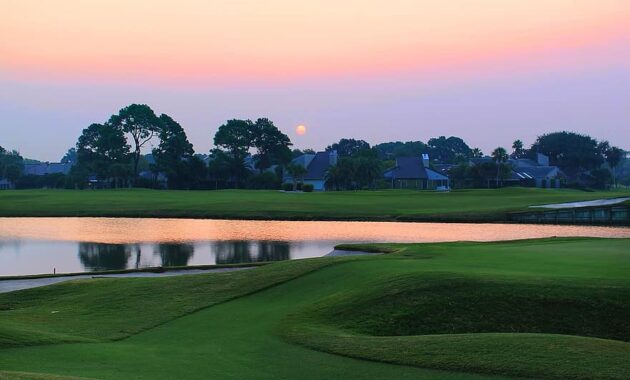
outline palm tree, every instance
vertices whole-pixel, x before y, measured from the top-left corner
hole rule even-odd
[[[497,189],[499,186],[499,181],[501,165],[508,161],[508,155],[505,149],[501,147],[497,147],[492,153],[492,157],[493,161],[497,164],[497,178],[496,176]]]
[[[483,153],[480,148],[473,148],[471,152],[473,158],[481,158],[483,157]]]
[[[294,191],[296,190],[297,186],[297,180],[299,179],[303,181],[303,176],[306,174],[307,170],[304,166],[297,164],[292,163],[287,166],[287,171],[292,178],[293,182],[293,187]]]
[[[523,143],[520,139],[518,139],[513,142],[512,146],[513,150],[512,157],[515,158],[522,158],[524,154]]]

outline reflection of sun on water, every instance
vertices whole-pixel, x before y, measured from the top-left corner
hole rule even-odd
[[[304,135],[306,132],[306,126],[302,125],[298,125],[295,130],[298,135]]]

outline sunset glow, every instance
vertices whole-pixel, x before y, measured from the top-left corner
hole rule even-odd
[[[625,1],[522,1],[488,0],[477,2],[403,1],[375,1],[366,6],[364,1],[354,0],[341,3],[333,1],[297,2],[285,0],[265,1],[184,1],[175,3],[168,1],[55,1],[9,0],[0,5],[3,21],[0,27],[0,71],[17,77],[72,79],[98,76],[102,80],[164,81],[192,84],[201,80],[206,83],[281,80],[340,75],[378,75],[383,73],[432,71],[509,59],[515,63],[527,56],[595,47],[602,43],[623,43],[630,30],[630,8]]]
[[[162,0],[5,0],[0,3],[0,112],[4,118],[0,130],[5,137],[3,145],[53,161],[74,144],[81,130],[92,123],[101,121],[129,103],[146,103],[182,122],[197,152],[209,152],[215,130],[228,119],[269,117],[283,132],[301,136],[295,147],[321,149],[340,138],[353,136],[374,143],[395,140],[423,140],[442,135],[456,135],[487,151],[499,145],[507,146],[517,136],[530,145],[539,134],[556,129],[568,129],[610,140],[629,141],[627,101],[630,91],[630,2],[619,0],[489,0],[467,1],[407,0],[294,1],[290,0],[184,0],[177,2]],[[317,127],[317,133],[304,134],[294,128],[305,121]]]

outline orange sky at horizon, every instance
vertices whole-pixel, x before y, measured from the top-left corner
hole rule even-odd
[[[358,77],[399,72],[430,73],[438,69],[453,70],[480,62],[493,71],[493,63],[512,59],[515,64],[533,55],[586,49],[630,40],[630,2],[610,0],[543,0],[525,1],[501,0],[457,1],[329,1],[306,2],[285,0],[265,1],[216,1],[184,0],[174,3],[169,1],[79,0],[52,1],[6,0],[0,4],[0,73],[13,78],[75,80],[90,78],[105,81],[129,78],[141,82],[172,82],[185,84],[203,82],[276,81],[349,75]]]

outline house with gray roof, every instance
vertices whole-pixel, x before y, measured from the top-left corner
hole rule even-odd
[[[396,158],[396,162],[395,166],[384,173],[384,178],[390,182],[392,188],[421,189],[434,189],[442,187],[447,188],[449,185],[449,178],[429,168],[429,158],[426,153],[421,156],[414,156],[400,157]]]
[[[330,167],[337,165],[338,157],[337,151],[332,151],[318,152],[314,154],[304,154],[292,160],[292,164],[300,165],[306,168],[306,172],[302,179],[302,183],[307,184],[312,184],[315,191],[325,191],[326,173]],[[293,178],[286,173],[283,179],[285,183],[293,182]]]
[[[73,163],[58,163],[44,162],[42,163],[30,163],[24,164],[24,175],[44,176],[50,174],[62,174],[66,175],[70,173]]]

